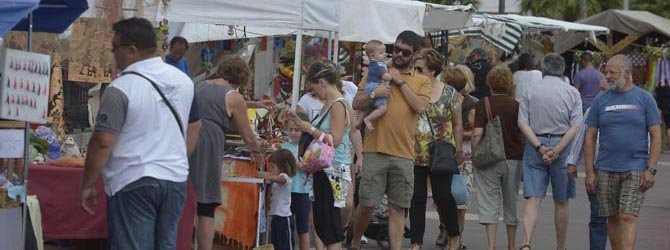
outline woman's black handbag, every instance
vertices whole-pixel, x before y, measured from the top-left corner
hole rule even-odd
[[[459,173],[458,164],[456,158],[456,151],[455,147],[451,143],[441,139],[436,140],[434,132],[430,118],[426,113],[425,116],[429,124],[433,137],[433,141],[429,145],[430,163],[431,173],[438,175],[443,175]]]

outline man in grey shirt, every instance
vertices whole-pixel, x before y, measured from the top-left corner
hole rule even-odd
[[[521,94],[518,122],[518,126],[526,137],[527,141],[524,152],[523,167],[523,182],[524,196],[527,200],[523,214],[523,221],[525,234],[521,250],[530,249],[530,244],[537,219],[537,211],[541,201],[546,195],[548,185],[551,181],[555,210],[555,221],[557,240],[557,249],[565,249],[569,209],[567,199],[575,197],[575,181],[574,176],[568,176],[568,172],[574,173],[577,169],[568,169],[566,161],[569,145],[577,131],[582,118],[582,105],[579,92],[561,79],[565,66],[564,60],[559,54],[550,53],[543,58],[542,63],[543,79],[535,84],[530,84],[525,92]]]

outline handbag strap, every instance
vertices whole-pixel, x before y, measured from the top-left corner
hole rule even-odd
[[[489,97],[485,97],[484,102],[485,100],[485,108],[487,115],[488,121],[492,120],[492,113],[490,105]]]
[[[435,135],[435,134],[430,117],[427,113],[428,113],[427,109],[423,114],[426,118],[430,128],[433,139],[434,142],[436,140]],[[451,102],[452,104],[456,92],[454,88],[454,91],[453,91],[450,99],[447,105],[448,109],[452,108],[451,107]],[[448,85],[445,84],[444,88],[443,89],[443,95],[446,90]],[[451,112],[450,110],[449,112]]]
[[[316,123],[315,127],[320,129],[323,122],[328,115],[332,108],[335,103],[344,101],[344,98],[338,98],[338,99],[331,103],[327,110],[326,111],[323,115],[319,115],[321,116],[321,118],[317,124]],[[346,104],[345,107],[345,116],[347,113]],[[347,119],[349,119],[348,117],[347,115]],[[315,120],[317,119],[316,117]]]
[[[127,71],[122,73],[122,75],[131,74],[139,76],[150,82],[153,87],[159,94],[162,98],[173,115],[179,127],[181,134],[184,135],[184,129],[178,114],[175,109],[163,93],[159,88],[155,82],[143,75],[137,72],[133,71]]]

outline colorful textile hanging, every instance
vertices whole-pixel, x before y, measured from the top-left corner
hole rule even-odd
[[[227,182],[221,182],[222,200],[222,205],[215,210],[215,229],[223,234],[226,239],[230,241],[229,244],[237,243],[247,248],[252,248],[255,244],[257,221],[257,212],[259,196],[259,188],[256,184]],[[241,176],[252,177],[256,175],[257,167],[248,161],[238,160],[226,160],[222,163],[224,168],[229,167],[229,176]]]

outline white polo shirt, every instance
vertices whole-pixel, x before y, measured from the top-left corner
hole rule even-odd
[[[307,93],[300,98],[298,104],[309,116],[312,121],[319,113],[323,107],[324,103],[316,97],[309,93]],[[351,106],[354,98],[359,88],[352,82],[348,81],[342,81],[343,85],[343,92],[344,92],[343,96],[349,105]]]
[[[161,97],[148,81],[140,76],[128,74],[115,79],[105,91],[97,118],[95,130],[109,132],[117,134],[116,144],[103,171],[106,194],[111,197],[125,186],[141,178],[148,177],[177,182],[185,182],[188,176],[188,162],[185,136],[181,134],[175,118]],[[155,57],[131,64],[123,72],[135,71],[154,81],[174,107],[179,115],[185,133],[188,126],[189,113],[194,96],[194,84],[188,76],[178,69],[168,64],[164,63],[160,57]]]

